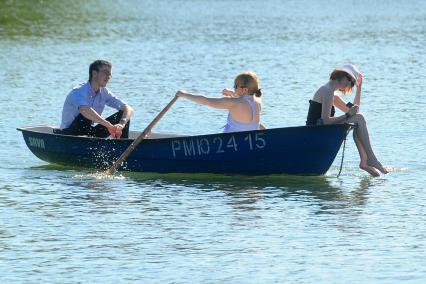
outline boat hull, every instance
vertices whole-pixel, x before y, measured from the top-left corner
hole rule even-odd
[[[324,175],[332,164],[351,125],[328,125],[326,126],[307,126],[280,128],[253,131],[192,136],[179,136],[145,139],[129,156],[119,170],[167,173],[211,173],[257,175],[279,174]],[[109,139],[53,134],[52,127],[40,126],[34,127],[19,128],[29,149],[40,159],[52,163],[103,169],[109,168],[116,159],[124,152],[134,139]]]

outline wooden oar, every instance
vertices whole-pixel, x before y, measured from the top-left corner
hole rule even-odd
[[[132,152],[146,137],[151,131],[151,130],[158,122],[171,107],[176,101],[178,98],[176,95],[167,105],[154,119],[144,130],[131,144],[123,153],[114,163],[109,169],[108,172],[111,175],[115,173],[117,169],[117,167],[121,165],[123,162]]]

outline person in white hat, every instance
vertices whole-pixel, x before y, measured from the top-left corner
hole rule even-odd
[[[331,73],[329,77],[329,81],[317,90],[312,100],[309,101],[310,104],[307,118],[306,125],[318,125],[329,124],[352,123],[356,124],[353,137],[360,156],[360,168],[368,172],[373,176],[380,176],[379,171],[384,174],[388,173],[387,169],[380,163],[374,153],[370,142],[366,120],[363,115],[359,112],[359,108],[361,99],[362,79],[362,74],[356,66],[351,64],[347,64],[340,68],[335,68]],[[334,93],[338,90],[344,94],[351,93],[352,89],[356,84],[356,94],[353,103],[345,103],[341,97]],[[340,116],[334,116],[336,107],[345,113]]]

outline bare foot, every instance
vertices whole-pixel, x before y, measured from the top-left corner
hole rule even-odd
[[[383,166],[380,162],[376,160],[377,161],[367,161],[367,165],[371,167],[373,167],[380,171],[381,173],[386,174],[388,173],[388,170],[384,167]]]
[[[370,166],[366,164],[365,165],[361,164],[360,163],[359,167],[364,170],[368,172],[369,173],[374,177],[376,177],[380,176],[379,172],[373,167]]]

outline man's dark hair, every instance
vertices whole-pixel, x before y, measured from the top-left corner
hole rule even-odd
[[[92,79],[92,72],[96,70],[97,71],[99,71],[101,67],[106,66],[110,66],[108,67],[112,68],[112,64],[108,61],[104,60],[96,60],[90,64],[89,71],[89,81],[93,80]]]

